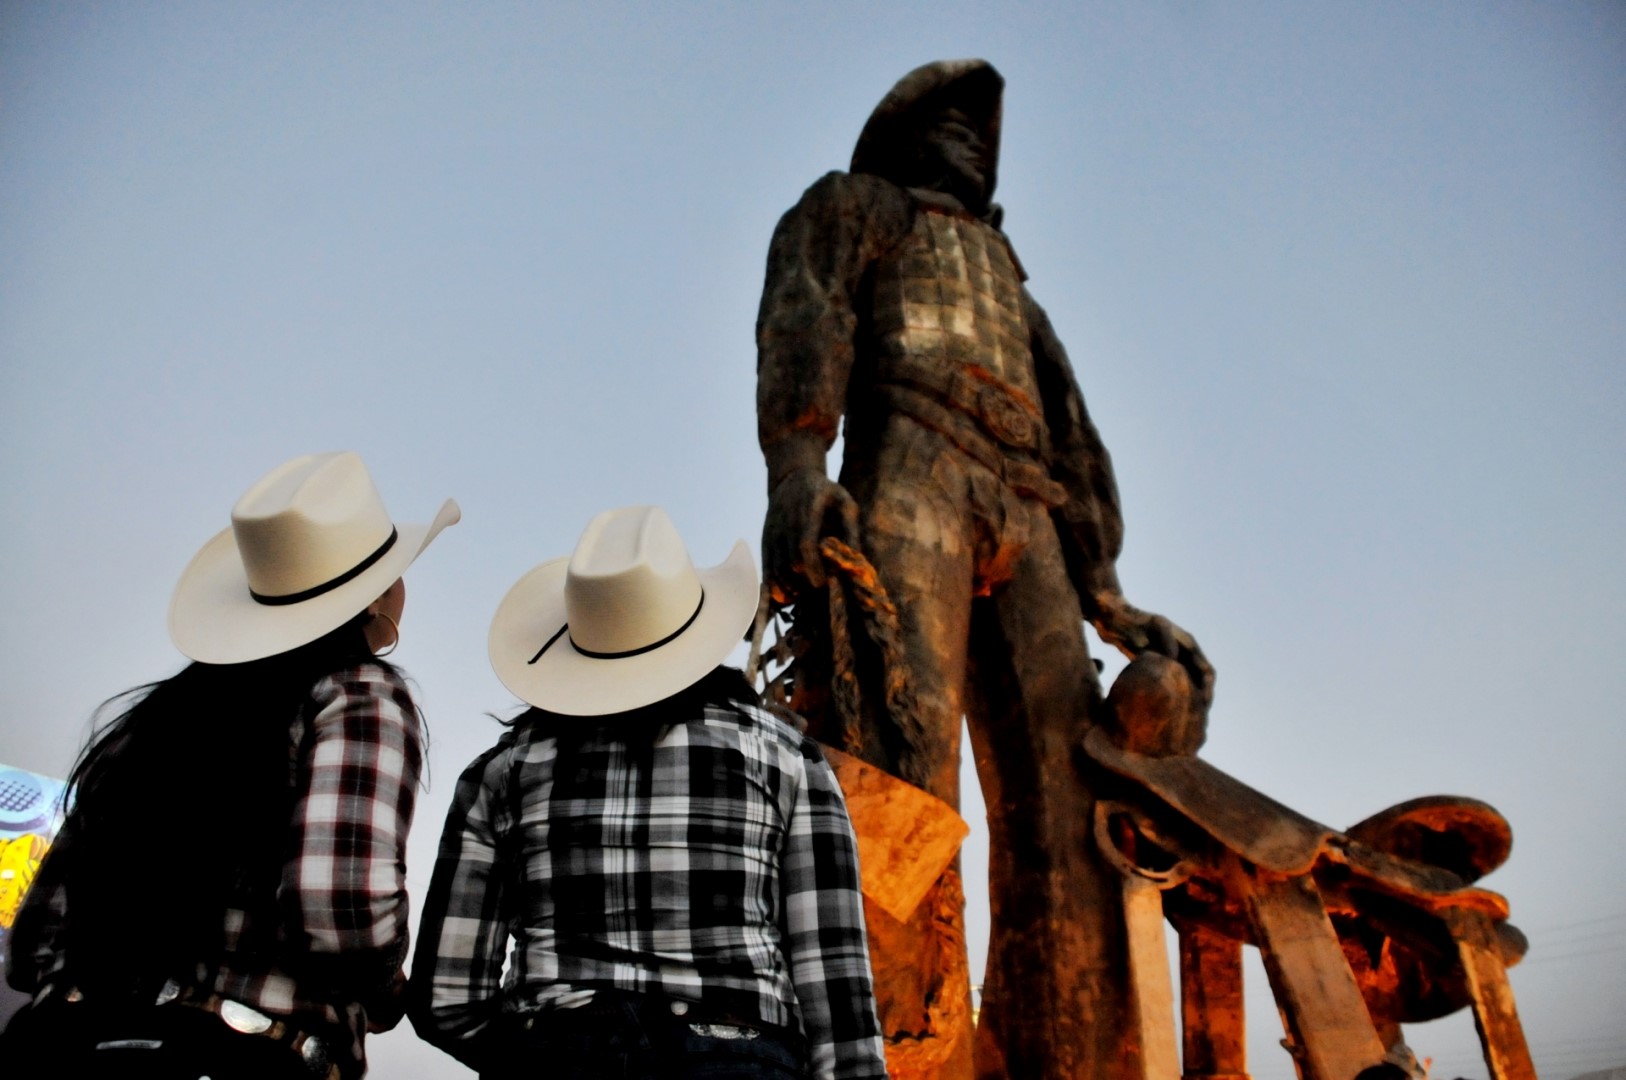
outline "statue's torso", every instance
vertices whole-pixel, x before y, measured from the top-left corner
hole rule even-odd
[[[872,295],[872,323],[879,347],[883,380],[890,358],[912,357],[938,363],[974,365],[1037,400],[1038,396],[1021,296],[1021,277],[1002,234],[986,223],[966,215],[923,204],[915,215],[912,231],[899,249],[876,265]]]
[[[904,414],[947,437],[962,450],[1028,491],[1044,490],[1048,502],[1060,497],[1041,481],[1035,460],[1043,460],[1047,441],[1024,302],[1022,275],[1002,233],[954,206],[944,206],[912,191],[917,203],[911,228],[901,244],[874,265],[867,308],[874,361],[873,378],[881,410]],[[1020,476],[1010,471],[1024,461]]]

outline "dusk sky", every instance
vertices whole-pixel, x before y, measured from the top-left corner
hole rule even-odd
[[[176,577],[250,483],[287,457],[334,448],[360,451],[398,519],[425,522],[448,494],[466,515],[411,569],[399,661],[418,683],[433,742],[408,864],[415,906],[425,890],[453,781],[514,705],[485,660],[486,624],[509,584],[542,559],[567,553],[594,512],[639,502],[665,505],[702,566],[759,534],[767,497],[754,417],[754,324],[768,240],[777,218],[823,172],[845,167],[864,118],[899,75],[931,58],[986,56],[1008,80],[999,192],[1007,230],[1069,354],[1117,471],[1128,532],[1120,574],[1130,601],[1167,614],[1195,634],[1220,672],[1205,759],[1334,828],[1419,794],[1458,793],[1490,801],[1514,824],[1513,856],[1483,884],[1506,895],[1532,951],[1510,975],[1539,1073],[1552,1080],[1626,1062],[1626,732],[1619,653],[1626,627],[1626,5],[1618,3],[742,3],[0,3],[0,763],[64,776],[101,699],[179,669],[163,620]],[[1406,1032],[1440,1078],[1485,1076],[1467,1012]],[[369,1042],[374,1077],[455,1078],[471,1074],[403,1029]],[[1276,1012],[1256,967],[1249,998],[1250,1070],[1258,1080],[1292,1077]],[[966,776],[972,932],[986,935],[981,807]],[[205,812],[180,792],[153,792],[155,853],[166,813]]]

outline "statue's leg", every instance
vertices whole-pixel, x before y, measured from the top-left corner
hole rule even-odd
[[[894,419],[894,440],[884,447],[869,481],[858,489],[864,549],[897,609],[902,649],[909,667],[927,759],[935,762],[924,788],[957,809],[962,699],[974,569],[963,476],[935,434]],[[906,922],[897,921],[873,904],[866,904],[881,1024],[887,1039],[889,1070],[899,1080],[971,1080],[973,1064],[969,982],[964,945],[963,900],[956,860]]]
[[[991,936],[976,1054],[979,1077],[1018,1080],[1124,1080],[1141,1076],[1140,1046],[1134,1023],[1120,883],[1095,853],[1092,831],[1094,800],[1077,766],[1080,741],[1101,698],[1098,680],[1084,642],[1082,614],[1050,518],[1035,508],[1029,541],[1012,564],[1010,576],[974,612],[970,655],[972,689],[967,696],[976,762],[987,805],[990,831]]]

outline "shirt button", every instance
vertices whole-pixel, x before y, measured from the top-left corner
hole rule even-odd
[[[680,1016],[686,1015],[689,1010],[689,1005],[686,1001],[677,1000],[670,1003],[670,1009],[673,1015]]]

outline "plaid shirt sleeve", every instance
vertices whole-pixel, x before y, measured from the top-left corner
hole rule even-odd
[[[502,1010],[501,977],[509,931],[505,882],[497,841],[499,825],[492,816],[503,808],[513,738],[511,733],[472,763],[460,777],[445,823],[431,885],[425,901],[409,994],[409,1015],[419,1037],[478,1070],[493,1041],[491,1023]]]
[[[856,843],[840,788],[815,742],[802,740],[802,776],[795,799],[781,865],[783,948],[790,966],[810,1053],[811,1075],[819,1080],[883,1080],[887,1075],[872,986],[859,881]]]
[[[369,665],[333,674],[313,688],[315,711],[300,761],[300,781],[292,823],[291,854],[284,867],[280,894],[292,943],[305,954],[309,966],[327,972],[334,986],[365,1005],[386,1002],[392,980],[405,958],[409,933],[404,854],[422,765],[421,723],[401,677],[382,667]]]

